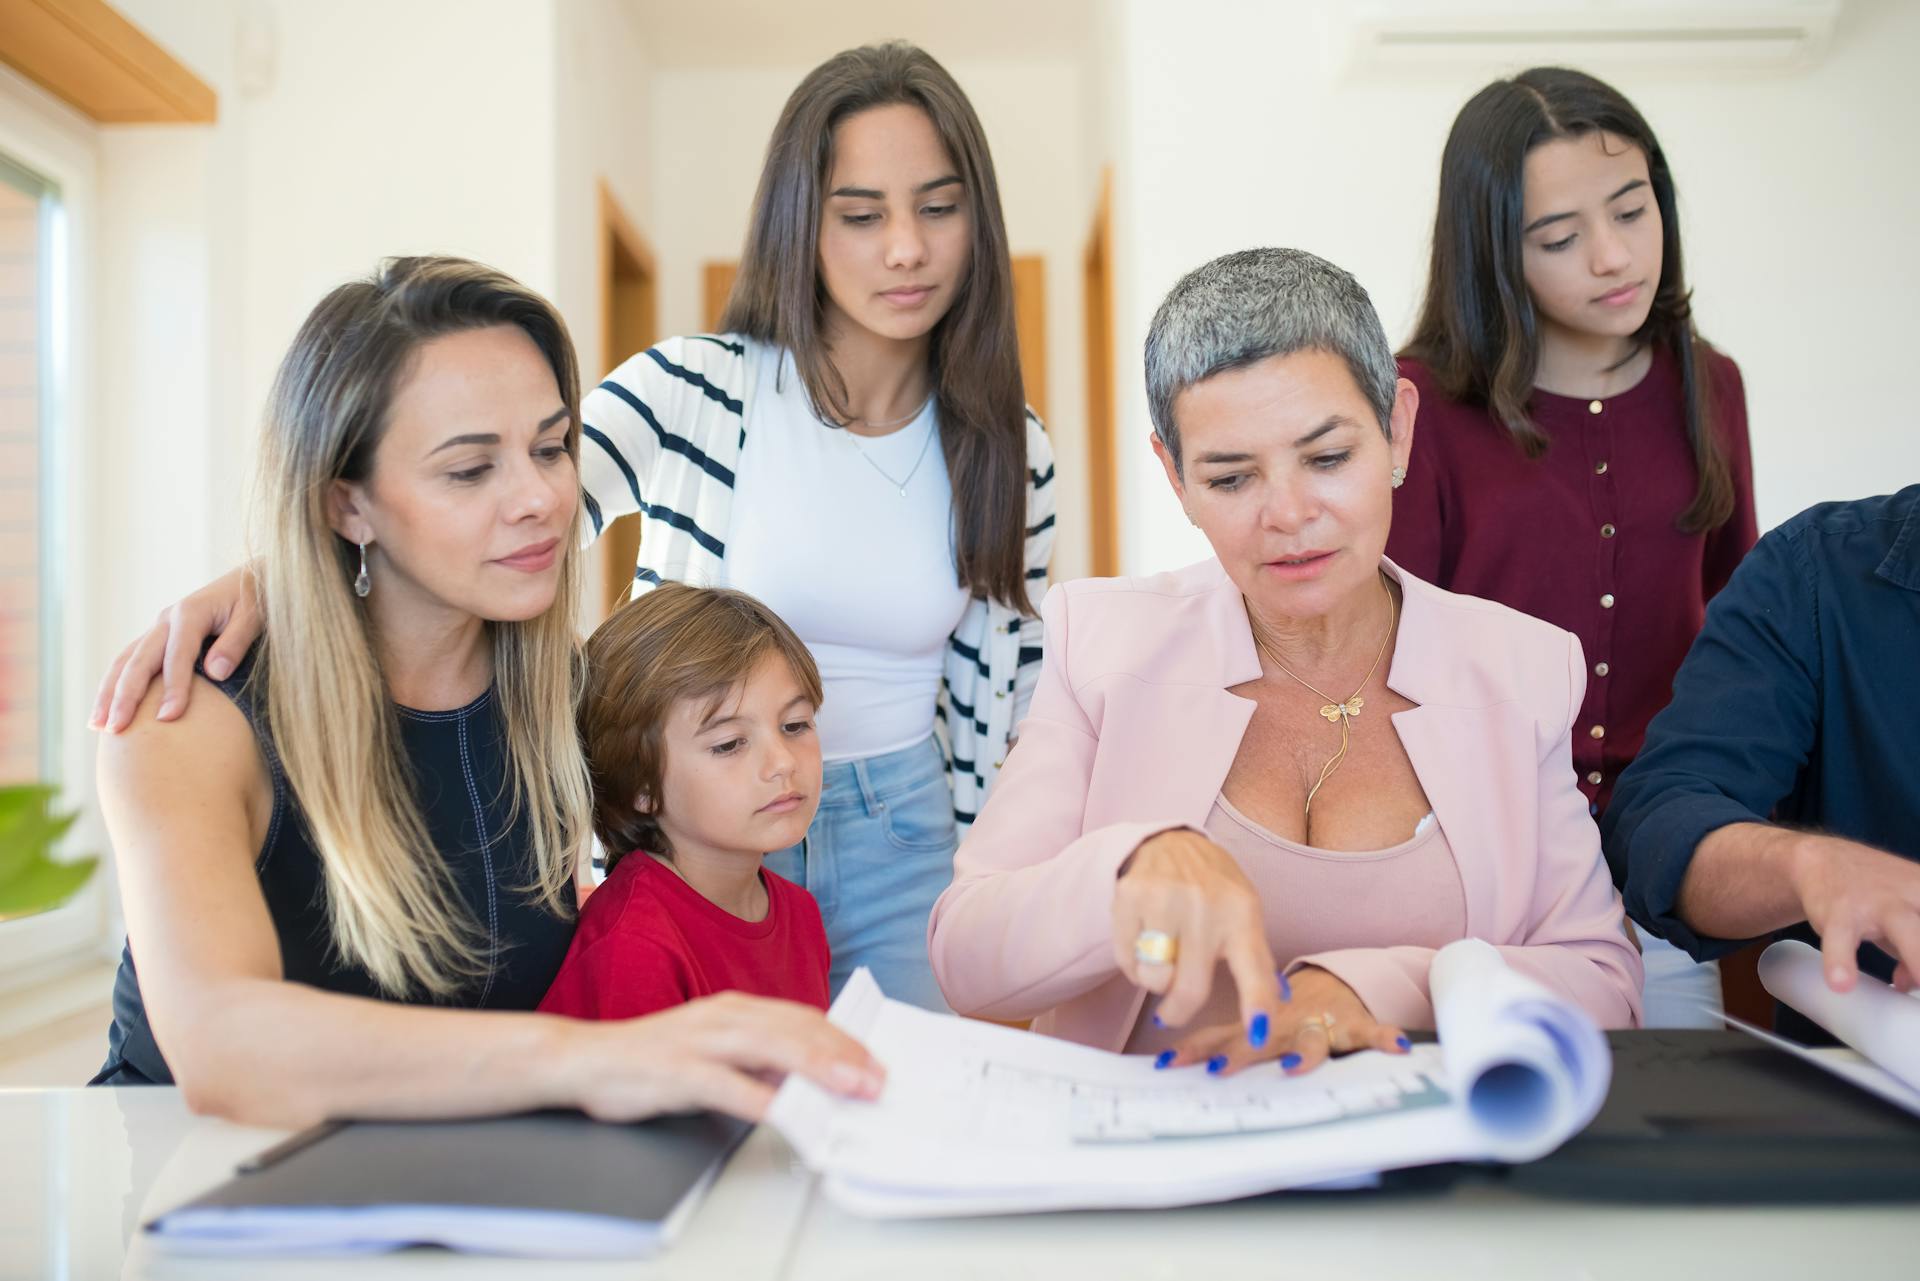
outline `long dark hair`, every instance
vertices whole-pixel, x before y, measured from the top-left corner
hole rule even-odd
[[[1008,244],[995,173],[983,130],[964,92],[937,60],[915,46],[895,41],[843,51],[813,70],[789,97],[770,140],[740,265],[720,327],[789,350],[817,413],[830,423],[850,420],[845,382],[828,357],[823,330],[825,296],[818,266],[818,230],[825,186],[831,169],[833,129],[845,118],[877,106],[906,103],[924,111],[955,163],[971,203],[972,245],[968,273],[951,306],[932,332],[931,353],[944,454],[953,490],[955,552],[960,582],[974,594],[1031,614],[1024,565],[1027,467],[1024,389],[1018,356]]]
[[[1734,508],[1733,484],[1723,445],[1715,429],[1708,344],[1695,331],[1683,265],[1674,183],[1668,164],[1649,124],[1621,93],[1592,76],[1568,68],[1536,68],[1486,86],[1461,109],[1443,152],[1429,275],[1420,317],[1402,354],[1424,362],[1448,398],[1487,406],[1530,458],[1544,454],[1550,440],[1528,413],[1539,357],[1539,322],[1522,271],[1524,159],[1540,143],[1602,131],[1627,140],[1644,152],[1663,227],[1663,265],[1649,316],[1632,338],[1636,347],[1666,348],[1677,363],[1683,387],[1686,431],[1698,472],[1697,492],[1676,523],[1687,533],[1700,533],[1725,523]]]

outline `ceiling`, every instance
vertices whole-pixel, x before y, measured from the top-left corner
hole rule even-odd
[[[627,0],[641,26],[653,66],[659,69],[812,65],[845,48],[891,38],[909,39],[948,61],[991,59],[1014,62],[1078,58],[1089,48],[1094,9],[1105,0]]]

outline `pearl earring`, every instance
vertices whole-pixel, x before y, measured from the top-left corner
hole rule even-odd
[[[369,595],[371,587],[366,558],[366,543],[358,544],[360,556],[358,573],[353,581],[353,589],[357,597],[364,598]]]
[[[1406,478],[1406,468],[1396,465],[1392,470],[1390,483],[1392,488],[1397,489],[1403,485]]]

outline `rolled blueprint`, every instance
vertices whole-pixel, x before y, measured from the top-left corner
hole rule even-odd
[[[1499,951],[1484,941],[1467,938],[1441,948],[1431,965],[1429,981],[1438,1029],[1453,1090],[1486,1140],[1492,1155],[1507,1161],[1531,1160],[1545,1154],[1590,1121],[1604,1102],[1610,1080],[1611,1057],[1603,1035],[1586,1012],[1507,966]]]
[[[1759,961],[1759,976],[1765,989],[1775,998],[1819,1024],[1832,1035],[1905,1084],[1920,1090],[1920,1001],[1862,973],[1851,992],[1836,993],[1827,986],[1820,952],[1801,941],[1780,941],[1767,948]]]

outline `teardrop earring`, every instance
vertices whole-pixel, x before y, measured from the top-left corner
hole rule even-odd
[[[353,581],[353,589],[357,597],[364,598],[369,595],[371,587],[366,558],[366,544],[363,542],[358,544],[360,556],[358,573]]]

